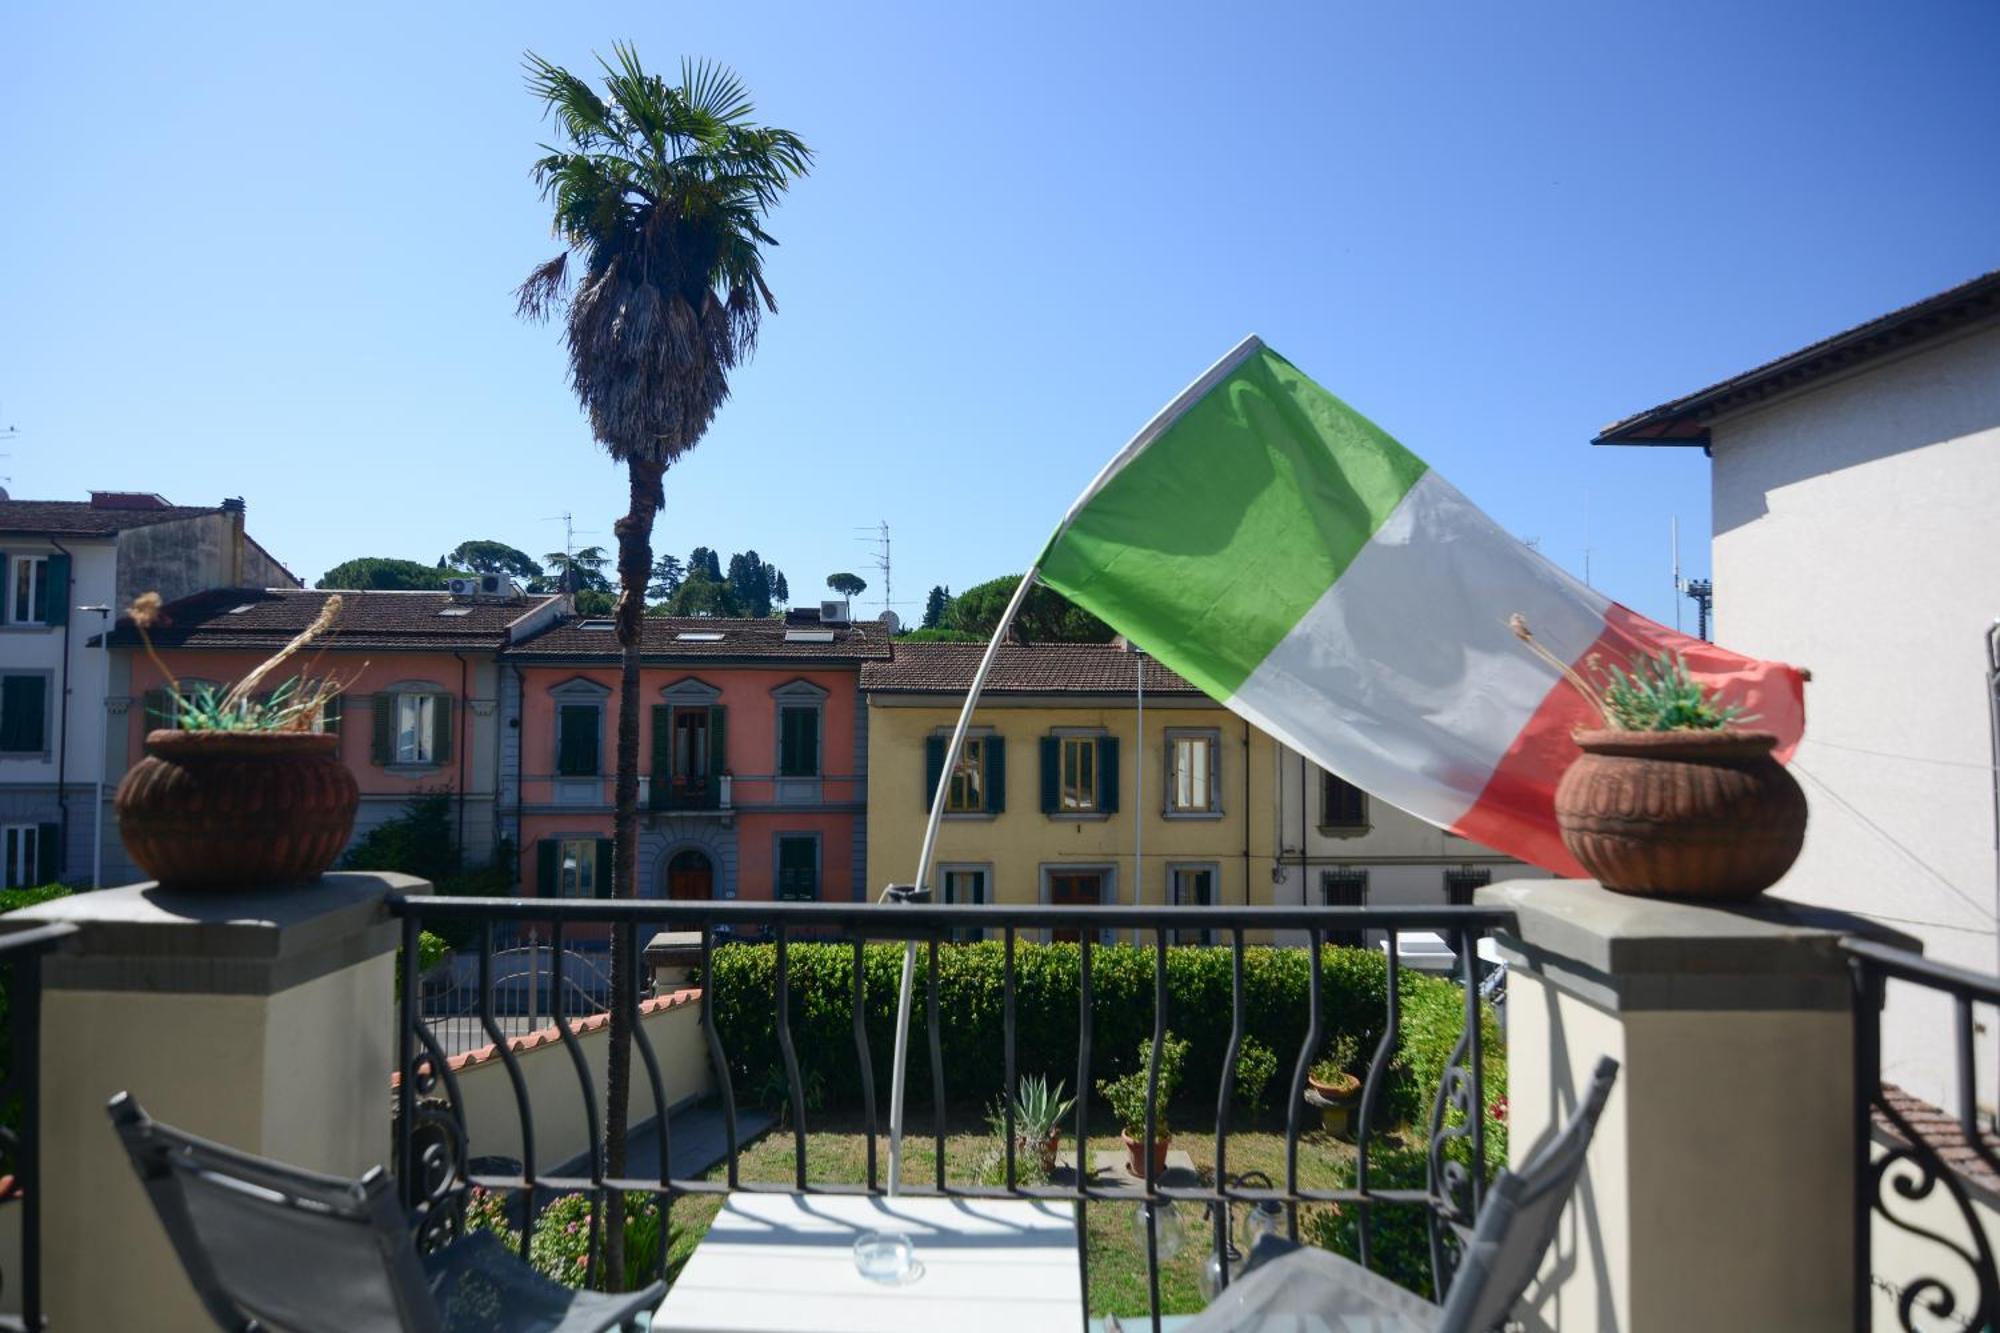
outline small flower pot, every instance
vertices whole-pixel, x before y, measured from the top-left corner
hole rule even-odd
[[[1037,1156],[1044,1175],[1052,1174],[1056,1168],[1061,1136],[1059,1131],[1050,1133],[1043,1143],[1037,1146]]]
[[[335,753],[338,737],[307,732],[192,732],[156,729],[146,737],[147,753],[120,782],[115,803],[121,838],[134,863],[166,888],[225,891],[271,887],[316,879],[341,854],[352,831],[359,792],[354,778]]]
[[[1146,1156],[1144,1140],[1121,1131],[1121,1136],[1127,1155],[1127,1167],[1132,1176],[1143,1179],[1146,1173]],[[1152,1155],[1155,1178],[1163,1176],[1167,1168],[1167,1157],[1171,1142],[1171,1134],[1162,1133],[1154,1143]]]
[[[1565,847],[1604,887],[1628,894],[1730,901],[1753,898],[1782,877],[1800,852],[1807,821],[1807,803],[1797,782],[1771,755],[1778,738],[1769,733],[1727,730],[1704,732],[1635,732],[1588,730],[1575,733],[1583,754],[1564,774],[1555,793],[1555,812]]]
[[[1318,1099],[1322,1127],[1330,1134],[1340,1138],[1350,1133],[1354,1114],[1359,1102],[1363,1085],[1359,1078],[1351,1074],[1341,1074],[1339,1082],[1327,1082],[1309,1075],[1308,1082],[1310,1090]]]

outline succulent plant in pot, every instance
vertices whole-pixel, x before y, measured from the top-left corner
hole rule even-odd
[[[1045,1075],[1039,1074],[1020,1078],[1012,1100],[1016,1156],[1033,1161],[1045,1181],[1055,1169],[1064,1119],[1074,1107],[1075,1099],[1067,1096],[1064,1082],[1059,1079],[1051,1089]],[[988,1111],[989,1128],[995,1136],[1004,1139],[1006,1132],[1005,1107],[996,1102]]]
[[[341,597],[330,596],[313,624],[228,689],[186,688],[155,652],[149,631],[161,618],[160,598],[151,592],[134,601],[129,614],[149,657],[165,681],[173,725],[148,731],[145,756],[126,774],[115,796],[121,837],[135,864],[167,888],[225,890],[266,887],[315,879],[341,853],[353,828],[358,785],[336,754],[337,737],[319,732],[328,704],[344,688],[339,681],[309,671],[259,692],[272,673],[330,628],[340,613]]]
[[[1128,1168],[1135,1177],[1145,1175],[1148,1096],[1152,1065],[1152,1041],[1146,1038],[1138,1047],[1139,1068],[1117,1078],[1097,1080],[1097,1090],[1110,1106],[1118,1122],[1126,1151]],[[1167,1032],[1163,1038],[1158,1073],[1152,1156],[1156,1175],[1166,1170],[1166,1156],[1172,1140],[1165,1109],[1178,1087],[1190,1043]]]
[[[1630,894],[1727,900],[1751,899],[1781,878],[1799,854],[1808,818],[1803,790],[1773,755],[1777,735],[1745,728],[1755,719],[1692,673],[1681,654],[1665,651],[1632,659],[1624,667],[1603,664],[1594,654],[1579,672],[1541,647],[1518,614],[1510,622],[1518,638],[1560,671],[1582,695],[1604,726],[1579,729],[1573,736],[1583,754],[1565,771],[1553,798],[1564,847],[1605,887]]]

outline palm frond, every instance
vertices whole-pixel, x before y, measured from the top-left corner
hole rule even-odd
[[[532,270],[529,277],[516,290],[518,316],[535,322],[544,322],[562,303],[567,295],[568,283],[567,264],[569,252],[565,250],[552,259]]]

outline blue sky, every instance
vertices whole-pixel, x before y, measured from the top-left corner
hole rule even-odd
[[[4,266],[0,280],[0,424],[20,431],[0,469],[16,497],[79,498],[88,487],[152,489],[189,504],[247,495],[253,532],[308,580],[342,558],[373,553],[431,560],[463,538],[497,538],[539,553],[562,545],[561,512],[604,545],[624,494],[567,392],[556,333],[514,319],[511,288],[555,247],[526,170],[544,129],[518,73],[523,49],[581,68],[621,38],[662,69],[693,53],[735,65],[768,121],[800,131],[820,163],[776,216],[770,278],[783,306],[704,444],[670,473],[659,547],[757,548],[807,597],[830,570],[856,568],[877,585],[859,529],[890,523],[899,611],[915,613],[929,584],[963,585],[1023,566],[1080,487],[1157,406],[1251,330],[1402,439],[1517,533],[1610,593],[1669,623],[1668,524],[1678,514],[1686,571],[1706,572],[1707,483],[1698,452],[1589,449],[1597,426],[1999,265],[2000,11],[1987,0],[1876,4],[1174,5],[91,5],[15,0],[0,16]]]

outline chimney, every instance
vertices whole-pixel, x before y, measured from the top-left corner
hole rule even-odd
[[[229,569],[228,587],[245,587],[245,552],[246,535],[245,531],[246,503],[244,498],[239,496],[222,500],[220,507],[228,519],[230,532]]]

